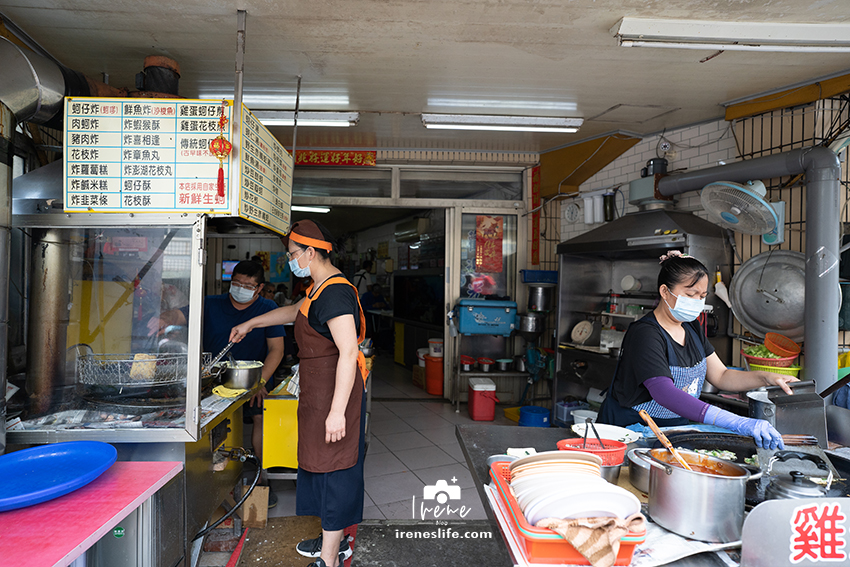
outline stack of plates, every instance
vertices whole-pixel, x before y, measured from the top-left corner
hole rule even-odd
[[[509,466],[512,491],[529,524],[535,525],[537,521],[549,517],[568,519],[590,517],[616,517],[625,518],[640,511],[640,501],[628,491],[605,481],[600,475],[602,460],[594,454],[576,451],[552,451],[537,454],[514,461]]]

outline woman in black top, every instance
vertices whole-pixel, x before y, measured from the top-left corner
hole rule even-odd
[[[719,426],[753,438],[759,447],[783,448],[781,436],[767,421],[741,417],[698,400],[704,380],[724,391],[744,391],[764,386],[779,386],[791,395],[787,382],[796,381],[794,377],[767,372],[746,372],[729,369],[721,362],[696,320],[703,310],[708,287],[709,273],[706,267],[696,259],[675,250],[661,257],[661,268],[658,278],[658,289],[661,300],[653,312],[632,324],[624,337],[620,361],[599,416],[599,422],[622,426],[643,423],[637,412],[645,409],[660,427],[686,425],[689,420]]]

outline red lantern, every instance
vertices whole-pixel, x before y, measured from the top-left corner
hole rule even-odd
[[[224,197],[225,193],[223,165],[223,160],[228,157],[232,149],[232,145],[224,136],[224,130],[228,121],[225,116],[226,101],[222,99],[222,105],[219,123],[220,134],[210,142],[209,147],[210,153],[219,159],[220,164],[219,168],[217,188],[219,197]]]

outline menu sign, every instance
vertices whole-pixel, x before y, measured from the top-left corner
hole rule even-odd
[[[65,99],[64,128],[65,167],[64,184],[64,207],[66,212],[130,212],[137,213],[198,212],[229,213],[231,206],[228,190],[223,197],[218,195],[217,184],[219,161],[208,150],[210,141],[219,134],[218,121],[222,106],[220,101],[168,99],[90,98],[70,97]],[[225,179],[229,179],[229,160],[224,160]],[[231,108],[228,103],[225,116],[230,120]]]
[[[288,232],[290,224],[290,212],[293,162],[292,157],[251,112],[243,105],[242,110],[239,209],[239,216],[266,227],[281,234]]]

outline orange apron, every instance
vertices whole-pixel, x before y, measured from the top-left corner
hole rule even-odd
[[[312,294],[313,286],[309,289],[295,320],[294,331],[299,350],[300,393],[298,407],[298,466],[313,473],[322,473],[349,468],[355,465],[358,459],[360,414],[363,390],[353,386],[345,410],[346,436],[338,442],[325,443],[325,422],[329,414],[336,384],[336,371],[340,352],[334,343],[311,327],[308,320],[310,306],[329,285],[349,285],[356,295],[357,291],[352,284],[340,276],[331,276]],[[358,351],[357,373],[362,380],[364,389],[367,375],[364,355]],[[357,299],[360,310],[360,328],[358,343],[365,339],[365,317]]]

